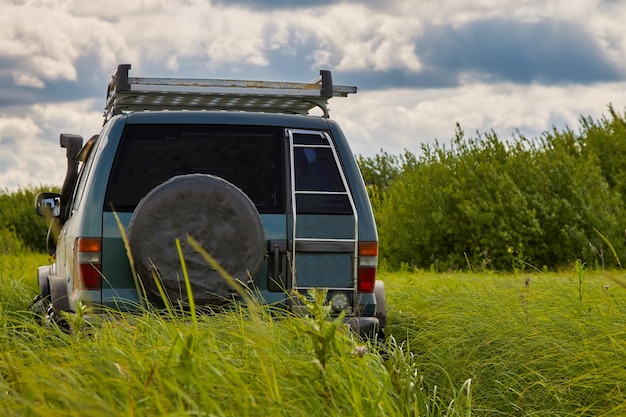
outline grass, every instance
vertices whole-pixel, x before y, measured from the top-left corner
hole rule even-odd
[[[453,386],[472,378],[472,410],[477,415],[530,415],[575,416],[626,415],[626,297],[626,289],[617,284],[624,275],[620,272],[611,273],[587,271],[584,279],[573,269],[562,273],[510,275],[484,274],[393,274],[386,284],[389,299],[390,333],[409,342],[415,353],[428,386],[444,386],[448,380]]]
[[[112,319],[99,321],[77,332],[65,333],[55,327],[41,327],[28,309],[28,304],[37,291],[34,279],[23,279],[24,274],[31,275],[43,257],[13,258],[23,269],[12,267],[0,270],[0,295],[3,307],[0,316],[0,415],[130,416],[182,415],[231,416],[331,415],[336,416],[403,415],[407,414],[377,348],[358,339],[342,325],[315,317],[298,318],[274,313],[265,308],[236,308],[220,314],[195,318],[178,313],[161,315],[149,310],[137,315],[111,314]],[[317,301],[308,306],[322,315],[326,308]],[[435,402],[439,410],[448,404]],[[396,355],[405,355],[400,347]]]
[[[491,273],[434,274],[422,272],[380,274],[386,283],[389,314],[387,345],[378,346],[359,340],[341,325],[320,319],[325,313],[324,306],[315,301],[309,306],[316,314],[307,318],[296,318],[263,308],[247,309],[236,308],[217,315],[196,318],[162,315],[149,310],[137,315],[114,315],[79,332],[65,333],[54,327],[39,326],[27,307],[36,292],[35,267],[46,262],[46,256],[23,254],[0,259],[0,414],[6,416],[268,416],[485,416],[520,415],[579,416],[622,415],[626,413],[626,288],[619,285],[624,273],[585,271],[584,280],[577,269],[553,274],[498,275]]]

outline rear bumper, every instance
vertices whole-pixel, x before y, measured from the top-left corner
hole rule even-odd
[[[344,323],[350,326],[350,329],[362,337],[369,338],[377,338],[380,328],[379,318],[374,317],[348,317],[344,319]]]

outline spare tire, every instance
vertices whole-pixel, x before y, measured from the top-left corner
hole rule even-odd
[[[199,305],[218,306],[233,300],[234,291],[221,274],[210,266],[207,261],[188,244],[187,235],[191,236],[234,278],[246,283],[259,272],[265,253],[265,240],[261,219],[254,205],[244,192],[234,185],[219,177],[203,174],[192,174],[174,177],[153,189],[140,201],[131,218],[129,228],[129,243],[136,269],[149,301],[157,305],[163,305],[154,276],[155,271],[169,299],[173,304],[188,305],[188,299],[179,255],[176,246],[176,239],[180,240],[195,303]]]

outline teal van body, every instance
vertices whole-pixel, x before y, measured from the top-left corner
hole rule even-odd
[[[79,302],[98,310],[107,309],[134,311],[146,302],[137,282],[146,283],[154,277],[146,277],[161,257],[176,256],[162,241],[179,229],[202,239],[219,254],[221,247],[238,248],[258,234],[261,243],[252,248],[249,260],[236,249],[226,249],[220,255],[226,264],[244,262],[247,273],[236,277],[265,303],[288,309],[293,307],[293,291],[304,293],[311,288],[325,289],[334,314],[343,313],[354,330],[364,335],[381,335],[386,319],[384,288],[376,278],[378,239],[375,223],[365,185],[347,140],[337,123],[327,117],[254,111],[210,110],[158,110],[118,112],[107,120],[99,135],[93,137],[77,152],[79,141],[70,135],[61,135],[61,146],[67,149],[68,175],[61,194],[44,193],[36,198],[37,212],[42,215],[52,206],[61,206],[52,223],[60,228],[48,243],[55,258],[55,265],[39,267],[40,303],[48,303],[48,313],[59,317],[59,311],[74,312]],[[134,259],[135,263],[146,265],[134,275],[128,257],[141,252],[132,248],[136,240],[153,252],[150,259]],[[217,284],[214,291],[219,292],[217,280],[205,282],[200,271],[196,295],[201,298]],[[238,214],[245,204],[253,214],[223,215],[220,199]],[[172,204],[164,184],[182,195]],[[195,194],[196,188],[202,193],[185,203],[188,194]],[[161,264],[157,269],[162,273],[170,267]],[[142,217],[151,217],[142,228]],[[246,237],[256,228],[256,234],[251,238]]]

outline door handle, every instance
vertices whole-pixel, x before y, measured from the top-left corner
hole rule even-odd
[[[274,280],[278,280],[280,273],[280,251],[279,246],[278,244],[274,244],[273,253],[273,276]]]

